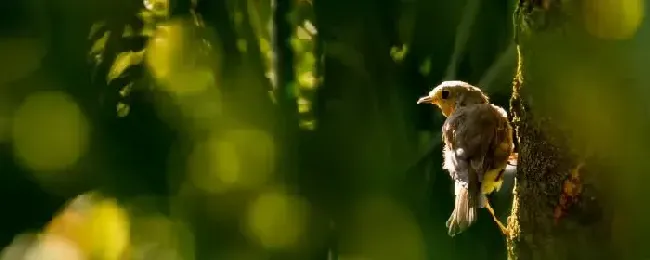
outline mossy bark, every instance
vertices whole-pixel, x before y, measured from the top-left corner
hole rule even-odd
[[[579,149],[581,142],[574,140],[575,133],[558,112],[553,109],[552,96],[558,87],[555,83],[571,66],[560,68],[557,64],[568,63],[578,67],[587,61],[571,60],[577,56],[565,56],[581,44],[589,44],[585,38],[570,36],[579,23],[564,16],[576,1],[562,1],[563,6],[557,1],[520,0],[514,18],[518,44],[519,63],[514,81],[511,102],[511,112],[518,139],[518,166],[512,211],[508,221],[507,249],[509,259],[561,260],[566,259],[611,259],[609,236],[611,218],[604,197],[596,195],[603,193],[596,173],[603,170],[595,167],[586,149]],[[571,185],[580,192],[567,196],[566,185]],[[585,163],[586,167],[578,169],[578,165]],[[555,100],[555,102],[570,102],[567,100]]]

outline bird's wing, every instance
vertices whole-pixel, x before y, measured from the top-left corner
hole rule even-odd
[[[508,162],[508,158],[512,155],[514,149],[513,136],[513,130],[508,120],[506,111],[502,108],[494,105],[492,105],[497,121],[497,125],[495,133],[495,139],[493,144],[493,148],[495,159],[495,167],[501,168],[505,168],[505,166]]]
[[[449,147],[453,150],[457,164],[462,163],[456,166],[463,168],[462,162],[466,163],[466,167],[473,169],[481,176],[487,169],[484,167],[492,165],[492,153],[490,151],[494,146],[498,133],[500,118],[492,105],[486,104],[478,104],[459,108],[445,122],[446,130],[444,134]]]
[[[512,153],[514,148],[512,128],[508,120],[506,111],[502,108],[494,105],[492,105],[492,112],[494,113],[496,122],[494,132],[494,137],[490,145],[489,152],[484,163],[483,168],[486,171],[483,176],[481,183],[481,189],[482,193],[487,194],[491,193],[500,189],[503,180],[504,174],[503,174],[508,163],[508,159]]]
[[[476,220],[476,213],[481,201],[481,181],[485,170],[484,166],[492,157],[489,149],[494,139],[498,121],[491,106],[487,104],[463,106],[457,108],[453,114],[448,117],[443,126],[443,139],[445,143],[445,168],[449,169],[450,174],[455,183],[455,209],[447,223],[451,235],[461,232]]]

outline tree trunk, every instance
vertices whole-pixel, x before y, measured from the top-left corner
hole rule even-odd
[[[636,31],[626,27],[622,18],[635,17],[617,5],[605,6],[604,1],[554,1],[520,0],[514,18],[518,44],[519,63],[513,86],[511,111],[519,142],[519,159],[512,211],[508,223],[509,234],[507,238],[509,259],[613,259],[628,256],[640,259],[632,249],[639,250],[632,239],[617,241],[622,247],[613,245],[615,235],[622,238],[625,227],[612,228],[612,219],[623,217],[629,220],[632,215],[621,202],[638,194],[621,185],[634,183],[627,172],[639,172],[641,166],[635,161],[639,153],[648,154],[638,141],[643,136],[638,129],[647,129],[646,120],[637,120],[644,116],[633,93],[641,91],[630,79],[634,78],[630,52],[632,41],[611,41],[632,38]],[[620,97],[612,92],[625,94]],[[616,211],[612,210],[615,201]]]

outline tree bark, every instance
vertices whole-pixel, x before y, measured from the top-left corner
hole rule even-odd
[[[611,37],[595,36],[589,28],[598,1],[554,1],[520,0],[514,18],[518,44],[519,63],[513,85],[511,112],[519,143],[519,157],[512,211],[508,221],[509,234],[507,238],[509,259],[614,259],[623,256],[620,252],[626,252],[626,256],[631,257],[632,240],[620,241],[625,246],[616,248],[612,237],[621,229],[613,229],[612,222],[616,215],[630,217],[619,203],[626,196],[620,186],[630,177],[625,172],[629,170],[634,152],[643,151],[634,139],[641,136],[636,129],[647,129],[646,123],[636,123],[641,116],[634,97],[614,97],[604,93],[614,91],[618,93],[636,93],[635,84],[629,84],[632,70],[629,52],[629,42],[612,41]],[[605,27],[602,23],[612,22],[602,18],[597,26]],[[627,129],[609,127],[603,124],[620,125]],[[625,113],[633,113],[631,122]]]

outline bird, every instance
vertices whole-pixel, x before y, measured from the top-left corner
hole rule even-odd
[[[477,213],[479,208],[486,208],[492,215],[503,234],[508,234],[507,229],[497,218],[488,200],[487,195],[499,190],[503,181],[503,174],[510,160],[514,154],[513,131],[504,108],[491,104],[488,97],[481,89],[463,81],[443,81],[426,95],[418,99],[417,104],[430,104],[439,107],[445,119],[442,127],[443,155],[443,169],[447,170],[454,183],[455,189],[455,198],[454,209],[446,223],[449,235],[453,237],[463,232],[477,220]]]

